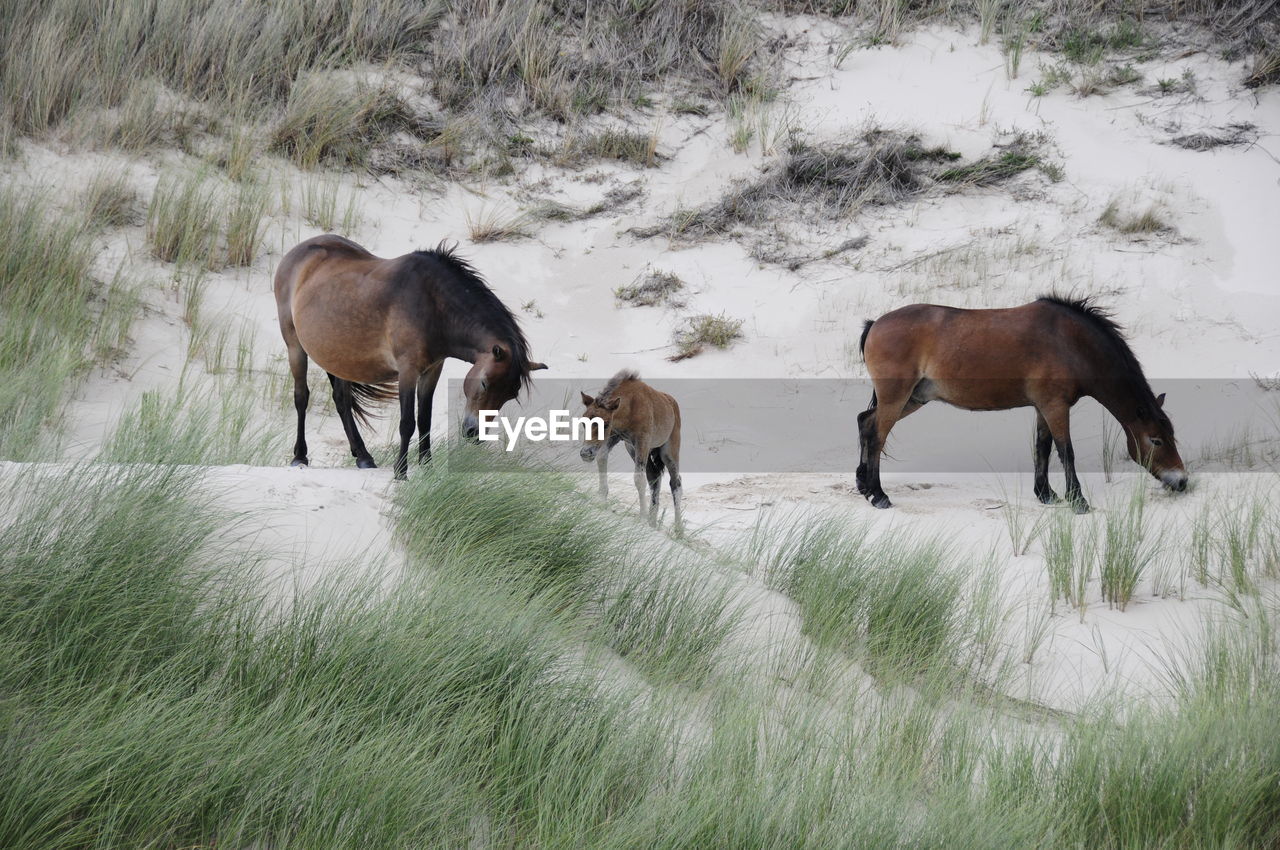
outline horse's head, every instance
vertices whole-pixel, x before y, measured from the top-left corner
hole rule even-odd
[[[617,397],[602,400],[581,392],[581,397],[585,407],[584,416],[588,418],[600,418],[604,423],[603,431],[597,435],[595,429],[587,428],[580,454],[583,461],[589,462],[595,459],[600,450],[604,447],[612,428],[613,419],[622,399]]]
[[[503,405],[515,398],[528,377],[529,372],[548,368],[545,364],[536,362],[518,363],[512,355],[510,347],[502,343],[494,343],[491,349],[479,355],[463,380],[463,391],[466,402],[466,412],[464,422],[464,433],[468,439],[476,439],[478,432],[480,411],[500,411]]]
[[[1165,396],[1162,392],[1155,400],[1156,404],[1154,408],[1147,405],[1138,405],[1136,419],[1126,425],[1127,447],[1130,457],[1163,483],[1166,488],[1177,491],[1185,491],[1189,475],[1177,450],[1172,423],[1162,410]]]

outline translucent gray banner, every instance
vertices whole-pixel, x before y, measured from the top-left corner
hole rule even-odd
[[[676,398],[682,414],[681,471],[714,473],[853,472],[859,461],[857,415],[868,406],[872,388],[868,379],[646,379],[646,383]],[[1171,379],[1150,381],[1155,393],[1167,393],[1164,409],[1175,426],[1179,450],[1189,471],[1275,471],[1280,468],[1280,393],[1249,379]],[[882,466],[885,472],[945,473],[1028,472],[1032,470],[1032,436],[1036,417],[1033,408],[975,412],[933,401],[895,425]],[[1094,400],[1085,397],[1072,409],[1071,428],[1079,472],[1123,471],[1130,463],[1121,426]],[[519,417],[549,417],[552,410],[568,410],[574,417],[584,413],[579,391],[597,395],[608,377],[593,379],[536,379],[530,393],[506,405],[500,413],[514,428]],[[578,443],[530,440],[518,437],[513,452],[559,466],[581,466]],[[451,410],[460,410],[461,381],[450,381]],[[612,457],[615,470],[629,461],[620,445]],[[505,453],[506,435],[489,445],[496,454]],[[459,434],[458,416],[451,416],[451,437]]]

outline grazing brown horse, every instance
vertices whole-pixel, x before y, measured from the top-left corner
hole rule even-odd
[[[674,398],[645,384],[634,370],[622,370],[610,379],[596,398],[581,392],[586,417],[600,417],[605,423],[604,435],[598,436],[590,429],[579,454],[585,462],[596,461],[599,473],[600,496],[607,499],[607,459],[609,451],[619,442],[624,442],[634,464],[634,482],[639,496],[641,513],[645,514],[645,482],[646,476],[651,493],[648,514],[650,525],[656,525],[661,476],[664,468],[668,470],[674,507],[674,525],[677,532],[682,528],[682,484],[679,469],[680,434],[681,421],[679,407]]]
[[[304,425],[309,396],[307,373],[309,357],[328,373],[336,407],[359,468],[376,466],[359,433],[356,420],[368,423],[368,403],[399,398],[401,443],[395,466],[396,478],[405,478],[409,445],[414,432],[416,399],[420,463],[429,460],[432,399],[445,359],[451,357],[473,363],[462,384],[467,404],[465,426],[468,437],[475,437],[479,410],[498,410],[528,383],[530,372],[547,367],[529,360],[526,341],[513,314],[501,303],[470,264],[443,245],[392,259],[379,258],[350,240],[334,235],[322,235],[302,242],[287,253],[277,269],[274,285],[281,331],[286,344],[293,381],[298,430],[292,466],[308,465]]]
[[[1051,440],[1056,447],[1065,472],[1067,498],[1077,514],[1088,511],[1075,470],[1069,427],[1069,409],[1083,396],[1093,397],[1117,419],[1126,434],[1129,455],[1172,490],[1185,491],[1188,476],[1177,450],[1171,421],[1163,412],[1164,393],[1155,397],[1118,324],[1087,298],[1073,299],[1050,295],[1016,308],[970,310],[923,304],[909,305],[866,323],[859,345],[874,385],[870,408],[858,416],[861,455],[856,478],[859,492],[880,509],[892,506],[880,483],[880,455],[894,423],[936,399],[969,410],[1000,410],[1033,405],[1037,414],[1034,445],[1034,492],[1043,504],[1058,501],[1046,478]]]

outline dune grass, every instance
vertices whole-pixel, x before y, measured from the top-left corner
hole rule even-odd
[[[826,523],[763,526],[728,559],[762,560],[771,584],[797,601],[808,633],[831,650],[784,653],[785,681],[725,679],[712,662],[727,636],[699,626],[720,605],[700,558],[594,506],[559,476],[484,458],[467,446],[449,447],[396,491],[393,521],[410,557],[398,578],[368,563],[298,597],[264,585],[254,548],[198,488],[187,468],[153,464],[7,473],[0,502],[0,640],[5,723],[0,726],[0,843],[7,847],[232,846],[959,847],[1267,846],[1278,838],[1274,765],[1280,756],[1274,613],[1259,602],[1168,671],[1178,699],[1163,706],[1098,707],[1074,717],[1013,722],[982,702],[928,696],[920,683],[966,665],[965,636],[974,634],[974,591],[936,542],[872,538]],[[884,684],[850,686],[833,652],[846,648]],[[581,651],[583,644],[612,648],[645,676],[625,677]]]
[[[104,283],[94,278],[92,227],[77,217],[57,213],[46,197],[34,192],[8,187],[0,189],[0,458],[26,460],[38,457],[55,443],[61,402],[94,362],[111,358],[123,343],[137,308],[135,293],[119,275]]]

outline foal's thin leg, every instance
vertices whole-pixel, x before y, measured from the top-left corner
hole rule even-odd
[[[598,450],[596,458],[596,463],[599,476],[599,496],[607,505],[608,495],[608,486],[607,463],[609,447],[607,444]]]
[[[635,447],[628,443],[628,448],[632,455],[634,466],[633,481],[638,494],[641,515],[646,514],[645,503],[646,468],[649,449],[646,443],[637,441]]]
[[[424,371],[417,381],[417,399],[418,407],[417,424],[419,436],[419,463],[425,463],[431,459],[430,440],[433,396],[443,367],[442,362]]]
[[[350,383],[331,374],[328,374],[333,391],[334,403],[348,439],[351,452],[357,463],[357,467],[363,469],[376,468],[376,464],[367,449],[359,432],[353,411],[353,397]]]
[[[301,346],[295,341],[288,345],[289,364],[294,384],[294,402],[297,419],[297,431],[291,466],[305,466],[309,464],[307,444],[305,438],[305,421],[310,395],[307,377],[308,358]]]
[[[672,495],[674,508],[674,531],[678,534],[683,530],[682,509],[682,482],[679,470],[679,462],[678,457],[673,450],[671,442],[660,449],[662,459],[666,467],[669,477],[669,484]]]
[[[647,457],[645,466],[650,495],[649,520],[651,525],[657,525],[657,514],[659,503],[661,478],[663,467],[660,455],[660,449],[652,449]]]
[[[414,413],[417,379],[417,375],[406,375],[402,371],[399,387],[400,421],[399,425],[400,445],[394,468],[394,478],[404,481],[407,477],[407,461],[408,451],[416,426]]]
[[[1040,503],[1051,504],[1059,501],[1059,497],[1052,489],[1048,480],[1048,468],[1049,458],[1052,442],[1052,435],[1043,414],[1036,408],[1036,423],[1034,441],[1034,492]]]
[[[1044,410],[1044,415],[1064,468],[1066,482],[1065,497],[1076,514],[1088,513],[1089,506],[1082,493],[1074,462],[1074,451],[1070,437],[1069,418],[1069,407],[1063,403]]]

